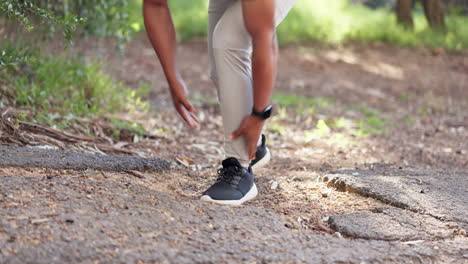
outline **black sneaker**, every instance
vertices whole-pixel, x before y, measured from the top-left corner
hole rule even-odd
[[[256,169],[264,166],[269,162],[271,158],[271,154],[270,150],[266,147],[265,142],[266,142],[266,138],[264,134],[262,134],[262,141],[261,145],[257,147],[256,155],[255,159],[251,161],[250,166],[254,169]]]
[[[235,158],[231,157],[222,162],[223,167],[218,170],[218,178],[214,184],[207,190],[203,194],[200,200],[215,203],[229,205],[240,205],[243,203],[256,197],[258,192],[254,180],[254,175],[250,167],[247,169],[242,167],[238,160]]]

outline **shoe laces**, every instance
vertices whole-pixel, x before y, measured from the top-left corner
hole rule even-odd
[[[218,177],[217,181],[223,181],[233,186],[237,185],[239,182],[241,178],[241,169],[238,167],[234,166],[230,166],[230,167],[218,169]]]

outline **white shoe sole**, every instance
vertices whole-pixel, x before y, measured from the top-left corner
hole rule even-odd
[[[214,200],[210,197],[207,195],[203,195],[200,199],[201,201],[208,202],[225,205],[239,206],[243,203],[253,199],[257,196],[258,192],[255,182],[252,187],[246,195],[239,200]]]
[[[254,165],[253,164],[252,169],[257,169],[263,167],[268,164],[268,163],[271,159],[271,153],[269,149],[267,147],[267,152],[265,156]]]

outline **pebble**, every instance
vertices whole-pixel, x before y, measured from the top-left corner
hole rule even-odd
[[[335,237],[339,238],[343,238],[342,234],[340,232],[336,232],[332,235]]]
[[[443,152],[447,153],[451,153],[452,151],[452,149],[450,148],[445,148],[444,147]]]
[[[270,188],[273,190],[276,190],[278,187],[278,182],[277,181],[273,181]]]
[[[299,176],[295,176],[295,178],[294,176],[292,180],[298,182],[304,181],[304,179],[303,178]]]
[[[459,231],[459,235],[464,236],[466,236],[467,233],[466,232],[464,229],[462,229]]]

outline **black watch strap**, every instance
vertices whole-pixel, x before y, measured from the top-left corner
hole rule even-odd
[[[258,117],[264,120],[268,119],[271,115],[272,110],[273,106],[271,105],[269,105],[263,110],[259,112],[255,110],[255,108],[252,109],[252,111],[251,115]]]

